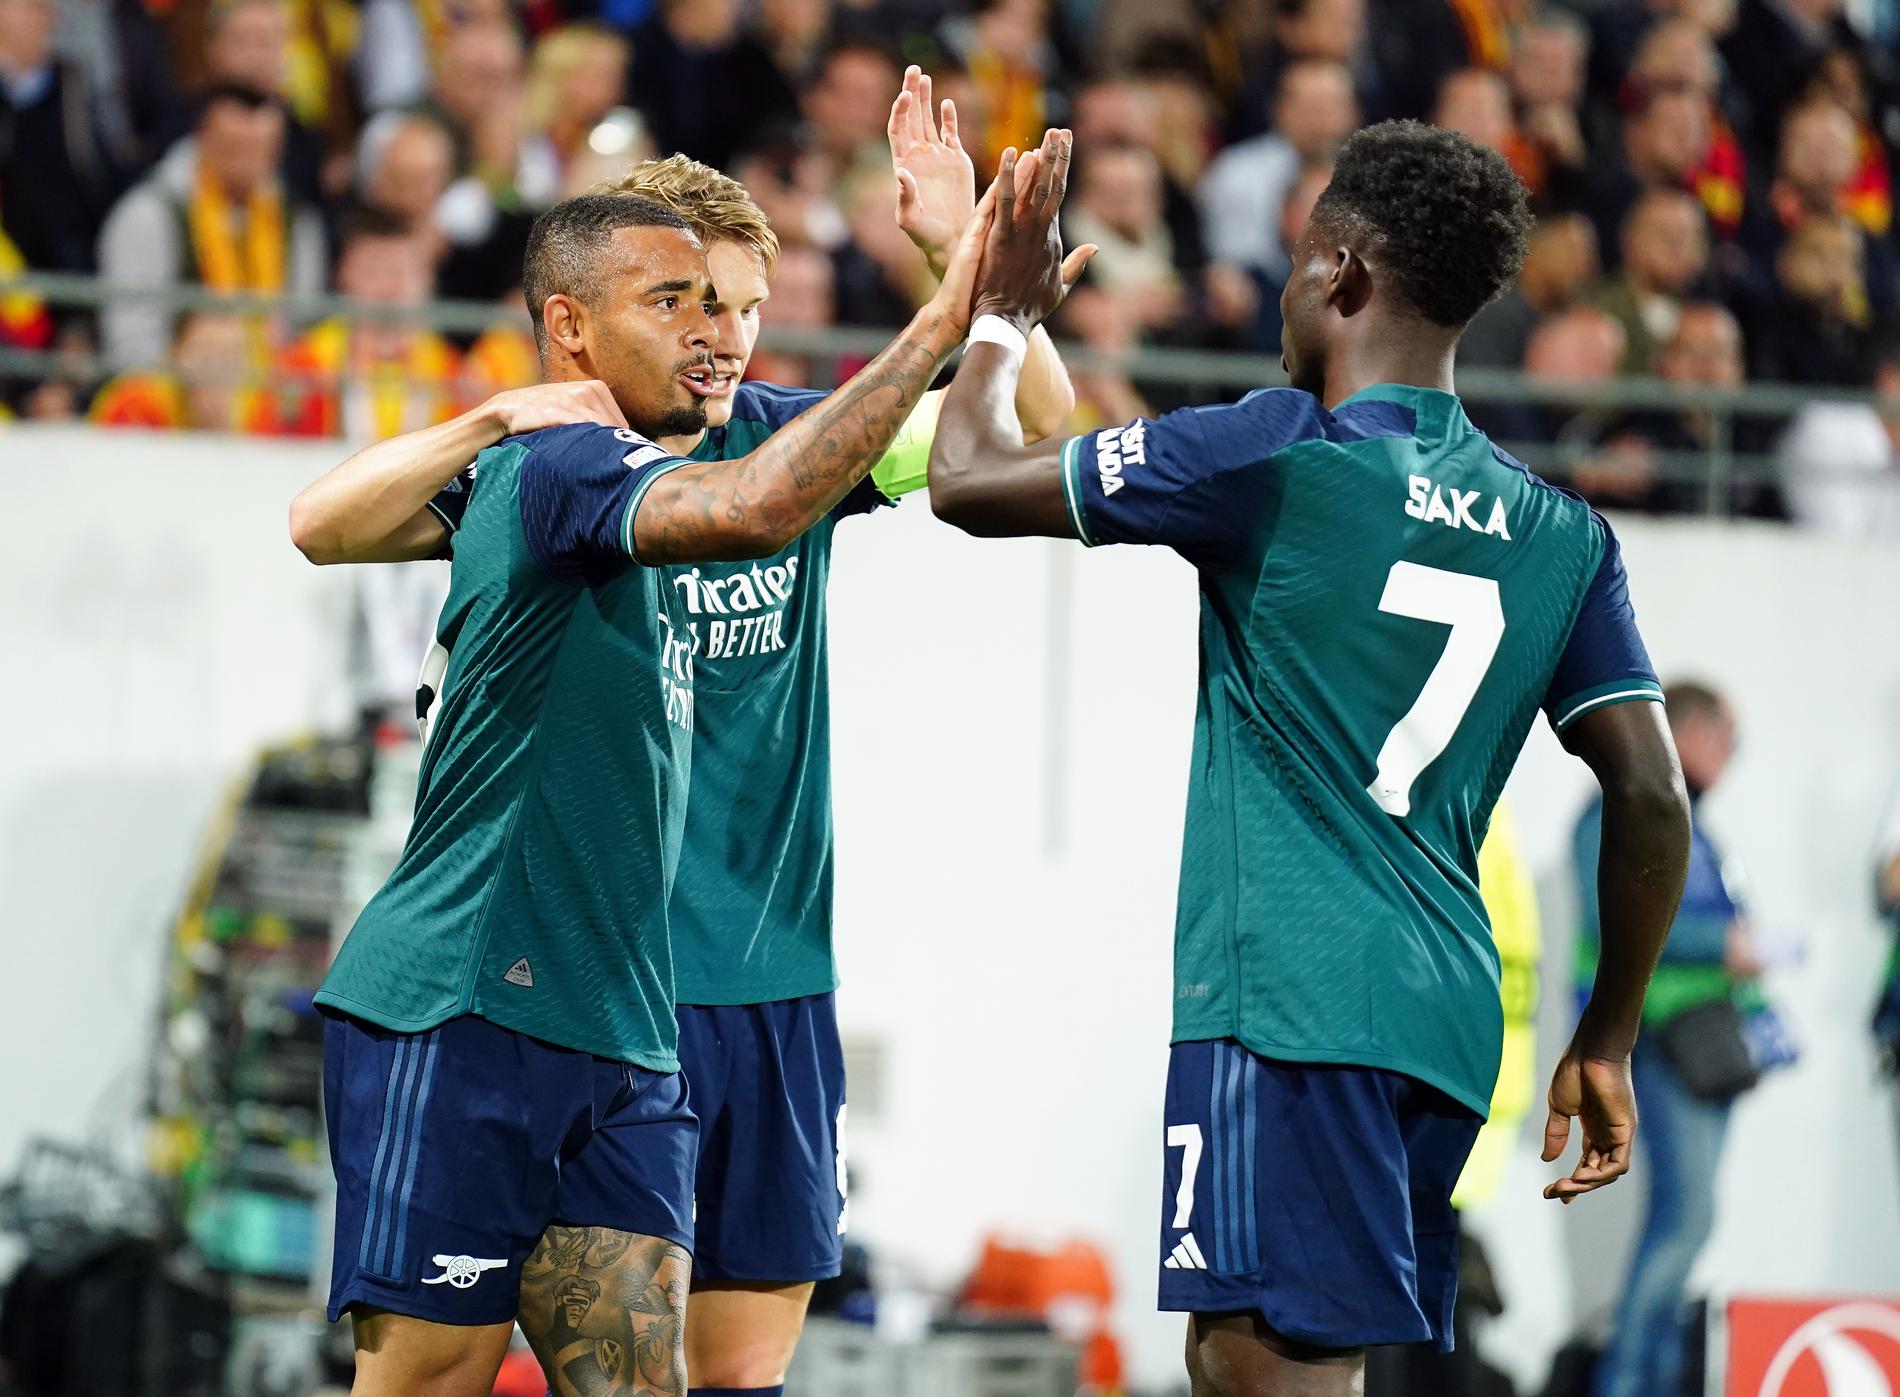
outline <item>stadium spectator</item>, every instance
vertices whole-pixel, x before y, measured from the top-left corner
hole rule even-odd
[[[1125,305],[1136,338],[1145,338],[1173,325],[1186,309],[1186,290],[1174,260],[1174,248],[1163,217],[1160,166],[1152,153],[1139,147],[1123,146],[1077,154],[1076,171],[1065,219],[1068,245],[1095,243],[1101,248],[1091,265],[1090,278],[1096,288]]]
[[[1705,470],[1715,448],[1753,454],[1764,446],[1758,424],[1746,418],[1730,423],[1727,438],[1713,413],[1693,408],[1684,410],[1644,409],[1614,415],[1600,433],[1596,444],[1568,470],[1570,484],[1595,505],[1638,509],[1650,513],[1701,513],[1710,505]],[[1657,351],[1653,370],[1662,381],[1689,387],[1733,389],[1744,380],[1745,358],[1740,326],[1726,307],[1707,301],[1682,305],[1670,338]],[[1727,511],[1735,516],[1782,517],[1779,492],[1771,484],[1750,478],[1727,485],[1724,498]],[[1574,439],[1566,445],[1577,451],[1583,446]]]
[[[882,165],[888,113],[903,74],[887,51],[869,43],[853,42],[836,46],[827,56],[818,77],[804,99],[802,108],[816,148],[842,172],[857,163]],[[1001,123],[1004,115],[991,105],[992,120]]]
[[[416,106],[446,128],[455,140],[458,174],[475,173],[494,189],[507,188],[515,176],[516,153],[510,140],[519,141],[525,98],[525,59],[521,39],[511,22],[494,18],[462,22],[448,34],[435,58],[428,96]]]
[[[1720,295],[1742,321],[1751,372],[1822,386],[1866,384],[1875,370],[1868,345],[1900,308],[1900,246],[1893,238],[1893,60],[1843,19],[1839,0],[1267,0],[1235,6],[1200,0],[973,0],[953,8],[917,0],[453,0],[186,0],[166,23],[178,53],[157,55],[151,7],[136,0],[0,0],[0,230],[27,268],[83,269],[96,263],[108,212],[135,176],[144,180],[118,207],[163,230],[118,241],[126,274],[175,261],[174,281],[198,280],[198,243],[209,237],[209,280],[240,289],[315,289],[304,205],[333,227],[362,206],[394,215],[436,249],[435,295],[507,303],[535,210],[652,148],[680,147],[732,163],[791,246],[822,252],[836,314],[857,323],[902,321],[916,300],[917,261],[892,235],[882,137],[902,44],[936,44],[936,98],[955,97],[964,145],[982,165],[1044,115],[1075,128],[1081,165],[1102,152],[1095,198],[1080,167],[1069,214],[1109,247],[1063,321],[1098,347],[1161,343],[1275,349],[1286,246],[1341,139],[1367,118],[1427,114],[1507,153],[1543,217],[1520,283],[1480,315],[1460,348],[1465,367],[1594,366],[1606,338],[1591,318],[1561,320],[1532,355],[1538,319],[1559,316],[1608,264],[1590,299],[1620,321],[1627,373],[1662,372],[1673,312],[1685,295]],[[277,182],[284,264],[254,260],[272,223],[271,196],[226,198],[224,220],[188,217],[211,206],[181,162],[201,141],[182,90],[254,89],[284,109]],[[1563,437],[1565,458],[1597,461],[1628,415],[1504,409],[1519,441]],[[131,301],[106,309],[100,341],[115,368],[165,351],[172,318]],[[0,307],[0,339],[50,354],[62,327],[88,334],[90,321],[15,296]],[[464,377],[513,381],[522,363],[512,322],[463,356]],[[1834,219],[1845,212],[1865,235],[1845,257]],[[33,382],[0,384],[0,400],[22,411]],[[1105,379],[1096,399],[1132,403],[1133,386]],[[1698,236],[1676,190],[1699,198],[1707,216]],[[165,165],[136,153],[164,132]],[[1632,503],[1663,499],[1624,484]]]
[[[761,0],[758,16],[760,39],[780,74],[796,88],[805,86],[813,77],[824,52],[832,21],[831,0]],[[941,84],[941,73],[933,69]]]
[[[1199,188],[1218,142],[1219,106],[1208,79],[1205,59],[1197,51],[1155,47],[1143,55],[1132,82],[1155,115],[1155,137],[1149,144],[1161,162],[1168,186],[1186,191]],[[1073,115],[1064,123],[1074,128]]]
[[[1595,223],[1600,248],[1608,250],[1619,246],[1621,230],[1631,208],[1649,188],[1688,189],[1695,171],[1704,164],[1713,138],[1708,102],[1698,93],[1677,90],[1643,94],[1621,124],[1622,150],[1595,162],[1582,188],[1570,196]]]
[[[182,317],[167,365],[130,369],[108,381],[93,399],[90,420],[101,426],[246,433],[272,432],[275,426],[272,404],[264,388],[255,325],[245,317],[224,313],[200,313]]]
[[[1533,229],[1525,262],[1516,283],[1475,318],[1459,345],[1459,366],[1513,370],[1523,363],[1531,336],[1540,319],[1567,307],[1598,275],[1600,268],[1594,227],[1582,214],[1546,215]]]
[[[1089,83],[1072,94],[1070,121],[1078,148],[1089,149],[1131,145],[1160,151],[1171,148],[1162,138],[1162,93],[1157,85],[1143,80],[1116,79]],[[1198,271],[1209,259],[1209,247],[1200,207],[1191,191],[1204,183],[1204,176],[1182,178],[1162,159],[1164,220],[1175,246],[1177,263]],[[1206,132],[1197,128],[1189,137],[1206,136]]]
[[[596,152],[589,143],[599,125],[620,104],[630,58],[627,41],[613,31],[592,23],[567,24],[543,36],[532,53],[526,90],[523,163],[538,167],[533,187],[551,189],[555,199],[575,196],[597,182],[619,177],[628,164],[648,157],[648,149]]]
[[[1489,69],[1463,68],[1448,74],[1441,84],[1430,118],[1433,124],[1454,130],[1505,156],[1534,197],[1542,191],[1533,183],[1534,170],[1529,144],[1520,136],[1515,124],[1509,83],[1498,73]]]
[[[353,67],[356,96],[362,108],[370,113],[418,105],[427,99],[433,57],[419,8],[408,0],[364,0],[360,8],[359,42]]]
[[[739,0],[660,0],[656,15],[632,34],[633,56],[626,100],[645,115],[657,151],[680,152],[724,169],[764,131],[793,120],[798,99],[764,46],[743,31]],[[897,79],[875,82],[878,94],[875,137],[880,138]],[[833,75],[836,54],[823,66],[820,83],[842,81],[843,68]]]
[[[1509,68],[1511,49],[1510,27],[1531,8],[1524,0],[1372,0],[1371,41],[1387,93],[1378,115],[1424,117],[1434,108],[1446,79],[1461,69],[1474,68],[1501,73]]]
[[[1687,20],[1718,45],[1735,26],[1737,0],[1662,0],[1652,3],[1591,7],[1587,15],[1592,37],[1588,86],[1594,100],[1613,102],[1627,80],[1642,42],[1660,18]]]
[[[782,248],[773,275],[769,319],[748,367],[749,378],[798,386],[833,380],[816,375],[809,359],[779,352],[774,346],[779,333],[787,329],[819,329],[839,322],[835,275],[831,259],[815,248],[798,246]]]
[[[209,84],[243,87],[266,95],[284,106],[284,139],[280,178],[289,195],[301,202],[315,206],[322,198],[321,170],[324,154],[322,139],[290,110],[291,17],[283,0],[224,0],[210,7],[206,21],[206,70]]]
[[[1658,349],[1673,336],[1683,300],[1705,275],[1710,257],[1703,209],[1693,195],[1678,190],[1656,189],[1647,192],[1631,210],[1622,233],[1619,272],[1587,291],[1587,299],[1616,318],[1625,331],[1625,354],[1618,371],[1627,374],[1648,373]]]
[[[1871,371],[1869,351],[1872,330],[1863,260],[1866,238],[1857,225],[1843,213],[1811,215],[1791,230],[1774,261],[1776,282],[1769,291],[1748,301],[1745,322],[1751,354],[1751,377],[1772,381],[1840,387],[1865,387]]]
[[[1894,116],[1891,102],[1877,110],[1873,81],[1862,53],[1853,47],[1837,46],[1822,56],[1804,88],[1798,106],[1804,107],[1819,101],[1832,101],[1848,114],[1856,127],[1858,164],[1841,194],[1846,210],[1870,236],[1884,236],[1891,230],[1893,219],[1893,154],[1883,132],[1883,120]]]
[[[1305,62],[1337,63],[1351,73],[1359,107],[1373,120],[1392,114],[1369,42],[1368,0],[1281,0],[1269,8],[1266,38],[1247,57],[1242,84],[1227,125],[1227,136],[1237,142],[1257,135],[1277,124],[1276,112],[1288,67]]]
[[[1800,523],[1841,536],[1900,540],[1900,333],[1891,330],[1883,336],[1874,356],[1874,386],[1879,399],[1876,405],[1819,401],[1808,405],[1796,416],[1781,447],[1783,487],[1791,516]],[[1900,907],[1899,890],[1888,901]]]
[[[1724,239],[1734,238],[1742,226],[1747,188],[1748,166],[1741,143],[1726,112],[1721,62],[1717,48],[1706,27],[1688,18],[1680,17],[1654,25],[1645,35],[1636,52],[1621,94],[1626,102],[1641,101],[1646,93],[1685,92],[1700,96],[1707,105],[1708,144],[1700,160],[1687,172],[1685,184],[1703,203],[1715,232]]]
[[[1772,182],[1749,220],[1745,243],[1757,268],[1772,268],[1789,231],[1807,219],[1851,212],[1851,186],[1862,165],[1859,132],[1848,112],[1830,99],[1823,98],[1795,108],[1785,120]],[[1893,250],[1886,240],[1871,236],[1855,221],[1869,313],[1878,318],[1892,313],[1900,299]]]
[[[856,166],[888,172],[881,154],[892,98],[901,81],[901,73],[883,48],[850,40],[834,46],[824,58],[817,80],[799,96],[804,119],[796,139],[778,139],[753,151],[734,172],[767,215],[784,243],[805,242],[836,253],[849,240],[850,232],[842,206],[843,182]],[[684,153],[718,163],[689,149]]]
[[[360,202],[400,220],[413,232],[439,245],[443,239],[435,224],[435,211],[453,180],[455,155],[452,137],[438,121],[419,113],[388,112],[373,118],[364,131],[358,146],[357,194]]]
[[[964,14],[953,16],[938,27],[937,36],[951,58],[969,74],[990,117],[991,146],[965,145],[980,169],[993,170],[1005,144],[1023,142],[1044,129],[1050,101],[1049,84],[1056,70],[1056,55],[1048,39],[1048,0],[972,0]]]
[[[1209,165],[1199,191],[1209,254],[1275,281],[1283,281],[1290,262],[1281,239],[1281,208],[1301,171],[1329,161],[1341,142],[1360,124],[1350,71],[1339,62],[1314,60],[1295,63],[1285,69],[1275,103],[1273,130],[1222,150]],[[1078,131],[1077,149],[1084,159],[1089,148]]]
[[[404,321],[336,316],[315,326],[278,356],[275,367],[277,428],[285,433],[373,441],[449,419],[465,406],[456,400],[460,363],[454,348],[435,332]],[[400,220],[372,210],[355,215],[342,232],[335,289],[340,294],[375,306],[415,308],[428,299],[434,274],[430,248]]]
[[[839,209],[848,236],[833,253],[835,300],[842,323],[858,325],[902,324],[928,296],[935,283],[913,245],[894,220],[889,170],[879,173],[862,168],[849,174],[838,188]]]
[[[526,158],[526,80],[521,40],[511,24],[495,18],[466,19],[449,34],[440,49],[431,97],[411,113],[435,121],[450,133],[455,145],[457,177],[436,204],[435,221],[450,246],[438,271],[438,291],[448,297],[488,300],[518,286],[528,230],[537,211],[555,199],[559,180],[549,169]]]
[[[1599,309],[1585,305],[1573,305],[1557,312],[1536,327],[1527,346],[1523,369],[1530,377],[1552,382],[1573,383],[1599,382],[1614,376],[1626,350],[1625,334],[1618,320]]]
[[[1509,75],[1519,146],[1512,154],[1513,163],[1536,198],[1546,196],[1554,180],[1572,180],[1587,164],[1589,155],[1582,117],[1590,43],[1588,28],[1567,10],[1541,9],[1520,27],[1513,43]]]
[[[119,162],[106,136],[86,69],[55,54],[53,39],[58,15],[55,0],[0,0],[0,227],[28,266],[43,270],[90,271],[94,266],[94,246],[119,176]]]
[[[196,283],[216,292],[314,295],[324,288],[324,238],[319,214],[291,200],[276,175],[281,163],[284,115],[280,105],[261,93],[228,86],[208,93],[195,133],[176,144],[146,180],[125,195],[108,216],[99,239],[99,268],[108,281],[154,289]],[[105,306],[100,315],[103,350],[110,364],[123,367],[147,366],[162,359],[170,342],[171,309],[162,303],[131,299]]]
[[[1743,102],[1742,136],[1751,153],[1765,160],[1772,155],[1782,114],[1787,111],[1804,78],[1822,56],[1838,46],[1859,51],[1861,43],[1843,16],[1843,0],[1741,0],[1735,25],[1722,42],[1722,53]]]
[[[1560,310],[1537,325],[1528,339],[1521,371],[1538,383],[1572,386],[1601,383],[1613,377],[1627,347],[1622,327],[1612,316],[1592,306],[1577,304]],[[1482,406],[1472,415],[1479,426],[1505,444],[1554,441],[1579,416],[1575,408],[1560,406],[1511,405]]]
[[[463,396],[467,401],[480,401],[497,392],[536,383],[539,377],[539,360],[531,327],[520,293],[518,289],[508,292],[496,322],[477,337],[463,357],[464,381],[467,386]]]
[[[1701,800],[1722,781],[1736,746],[1736,719],[1726,699],[1704,684],[1676,683],[1665,689],[1665,706],[1692,804],[1692,843],[1687,885],[1643,1006],[1643,1032],[1631,1059],[1643,1129],[1647,1206],[1608,1347],[1594,1378],[1594,1397],[1656,1397],[1681,1391],[1685,1358],[1684,1291],[1694,1262],[1713,1227],[1716,1176],[1734,1098],[1752,1082],[1735,1006],[1761,971],[1743,905],[1701,815]],[[1594,972],[1598,943],[1597,869],[1601,833],[1601,805],[1593,802],[1580,819],[1573,840],[1576,887],[1583,914],[1577,983],[1588,985]]]

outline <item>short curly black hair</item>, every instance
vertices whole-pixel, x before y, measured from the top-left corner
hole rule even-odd
[[[1461,328],[1510,284],[1523,264],[1532,221],[1523,184],[1500,154],[1452,131],[1409,120],[1381,122],[1353,133],[1339,150],[1331,182],[1314,207],[1312,226],[1351,243],[1358,240],[1378,270],[1393,278],[1399,298],[1430,323]]]

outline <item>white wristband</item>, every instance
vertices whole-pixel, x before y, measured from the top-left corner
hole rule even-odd
[[[1009,351],[1017,365],[1021,365],[1026,355],[1028,340],[1023,333],[1001,316],[994,314],[983,314],[976,318],[969,331],[966,342],[970,345],[985,343],[997,345]]]

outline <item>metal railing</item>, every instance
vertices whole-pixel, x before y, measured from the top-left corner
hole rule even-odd
[[[1651,377],[1621,377],[1581,383],[1533,379],[1516,372],[1476,369],[1459,372],[1457,389],[1479,427],[1498,409],[1526,408],[1587,413],[1606,422],[1626,413],[1700,414],[1710,428],[1700,449],[1652,452],[1659,481],[1698,486],[1705,513],[1729,514],[1737,487],[1771,485],[1780,480],[1780,461],[1773,453],[1738,450],[1738,422],[1784,423],[1813,402],[1879,404],[1871,392],[1755,382],[1728,389],[1682,385]],[[137,286],[72,274],[35,273],[0,282],[0,294],[36,296],[52,307],[91,310],[128,302],[158,302],[180,316],[203,312],[270,317],[293,328],[332,318],[422,328],[465,340],[501,326],[527,330],[526,313],[488,302],[435,301],[412,307],[360,301],[332,295],[267,297],[219,293],[194,285]],[[1144,346],[1114,357],[1068,342],[1061,351],[1073,370],[1123,377],[1158,408],[1229,400],[1255,387],[1283,385],[1287,380],[1276,355]],[[773,324],[768,318],[760,349],[805,361],[808,387],[832,387],[889,343],[893,329],[843,326],[807,327]],[[121,368],[96,351],[0,347],[0,377],[29,382],[50,378],[99,383]],[[1564,478],[1587,452],[1587,444],[1530,439],[1494,432],[1501,445],[1537,469]],[[197,373],[192,382],[218,382],[214,371]]]

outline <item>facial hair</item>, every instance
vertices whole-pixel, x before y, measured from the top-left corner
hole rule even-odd
[[[695,399],[692,403],[670,407],[656,419],[646,434],[654,438],[682,436],[699,433],[707,428],[707,409],[704,400]]]

